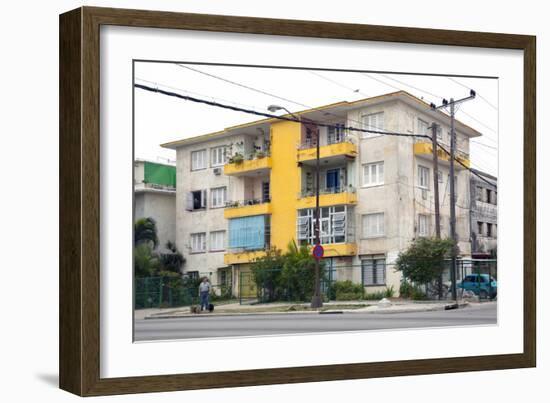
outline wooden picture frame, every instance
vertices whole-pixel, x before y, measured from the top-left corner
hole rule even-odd
[[[536,107],[536,42],[534,36],[320,22],[287,20],[87,7],[83,7],[60,15],[60,337],[60,388],[79,395],[86,396],[290,383],[503,369],[532,367],[536,365],[536,147],[535,135]],[[523,269],[524,289],[524,353],[498,355],[383,362],[232,371],[226,372],[111,378],[100,378],[99,230],[100,178],[99,115],[100,25],[177,29],[326,38],[524,50],[524,265]]]

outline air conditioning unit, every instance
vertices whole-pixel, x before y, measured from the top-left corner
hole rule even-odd
[[[222,168],[217,167],[219,168],[214,168],[213,172],[214,172],[215,175],[221,175],[222,171]]]

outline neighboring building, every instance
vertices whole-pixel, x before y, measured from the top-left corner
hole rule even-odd
[[[364,133],[345,130],[344,126],[404,133],[429,133],[428,127],[433,120],[441,126],[439,142],[449,145],[450,119],[445,113],[431,110],[429,105],[408,93],[401,91],[353,102],[343,102],[295,113],[302,118],[337,126],[328,128],[275,119],[267,119],[228,128],[221,131],[168,143],[163,146],[177,151],[176,243],[187,259],[186,270],[212,273],[213,282],[232,281],[237,293],[239,274],[250,270],[250,263],[256,258],[264,255],[266,248],[273,247],[286,251],[289,241],[312,244],[314,236],[316,130],[320,132],[321,180],[321,240],[333,279],[361,282],[372,292],[390,285],[398,292],[401,278],[392,267],[398,254],[417,236],[433,236],[435,227],[433,186],[432,147],[428,139]],[[457,229],[461,257],[470,257],[469,172],[459,164],[455,164],[457,183]],[[442,236],[449,234],[449,157],[443,152],[439,152],[439,176]],[[469,167],[469,139],[482,134],[457,121],[457,158]]]
[[[472,258],[496,258],[497,254],[497,217],[498,213],[497,200],[497,178],[493,176],[478,170],[472,169],[470,176],[470,191],[471,199],[470,206],[472,250]]]
[[[134,165],[134,222],[140,218],[152,217],[156,221],[159,241],[159,250],[166,250],[165,246],[167,241],[175,242],[176,238],[176,168],[174,165],[164,164],[142,160],[135,160]]]

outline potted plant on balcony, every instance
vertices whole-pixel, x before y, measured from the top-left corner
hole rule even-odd
[[[230,158],[229,162],[232,163],[239,164],[243,162],[244,160],[244,158],[242,154],[240,153],[236,153]]]

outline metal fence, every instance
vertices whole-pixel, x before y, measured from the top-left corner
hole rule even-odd
[[[325,301],[368,300],[377,300],[387,297],[400,296],[417,300],[452,300],[451,261],[446,259],[441,274],[441,287],[439,279],[427,284],[416,284],[403,279],[396,285],[387,279],[399,277],[390,273],[397,271],[394,263],[389,264],[383,259],[370,259],[358,265],[335,265],[324,269],[321,278],[321,293]],[[310,302],[313,289],[313,275],[298,282],[290,282],[281,277],[281,270],[271,270],[256,279],[252,271],[240,272],[238,280],[238,296],[241,304],[276,302]],[[479,297],[480,301],[493,300],[497,294],[497,261],[482,259],[458,259],[456,269],[457,297],[461,298],[468,295]]]
[[[152,308],[166,308],[196,305],[200,304],[200,300],[198,288],[200,280],[197,279],[166,277],[135,278],[135,309]],[[214,302],[222,300],[231,300],[233,293],[232,286],[229,282],[225,284],[211,284],[210,300]]]

